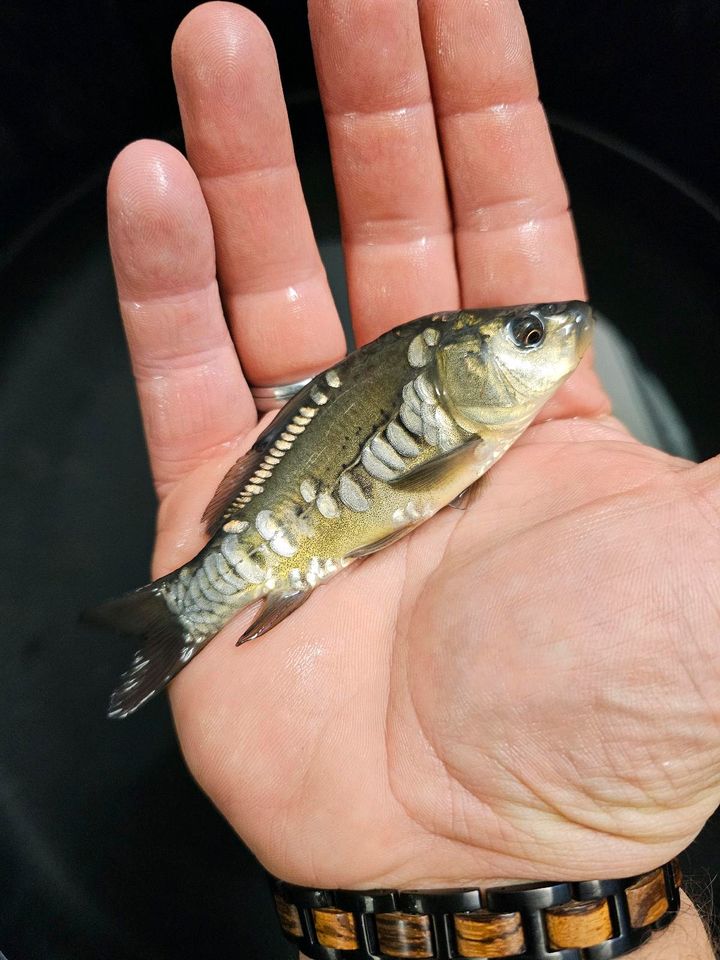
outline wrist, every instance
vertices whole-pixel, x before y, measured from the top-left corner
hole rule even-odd
[[[657,932],[649,940],[630,955],[635,960],[716,960],[716,955],[710,940],[706,926],[692,902],[685,894],[681,894],[681,905],[676,919],[664,930]]]

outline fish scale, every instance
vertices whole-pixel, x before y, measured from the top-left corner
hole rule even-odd
[[[96,608],[93,620],[142,637],[144,643],[111,699],[110,716],[126,716],[161,689],[237,612],[262,596],[264,607],[238,643],[260,636],[294,611],[315,588],[352,562],[390,545],[460,495],[510,446],[545,400],[576,365],[588,338],[591,316],[588,306],[578,302],[437,313],[396,328],[317,376],[285,406],[247,454],[225,476],[204,514],[211,540],[186,566],[135,592]]]

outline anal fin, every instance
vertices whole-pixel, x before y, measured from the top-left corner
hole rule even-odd
[[[296,591],[274,591],[265,598],[261,611],[237,641],[236,645],[240,645],[263,635],[277,625],[306,601],[310,595],[311,590],[300,590]]]

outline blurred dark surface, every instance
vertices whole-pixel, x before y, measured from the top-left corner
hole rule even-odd
[[[168,53],[174,27],[191,4],[70,3],[59,6],[6,3],[0,13],[0,165],[0,268],[5,306],[0,324],[0,546],[4,575],[0,581],[5,722],[0,733],[0,947],[10,960],[208,959],[229,956],[267,960],[291,955],[276,931],[261,872],[190,779],[180,760],[165,702],[154,701],[136,718],[120,725],[103,720],[107,695],[128,657],[128,646],[74,630],[79,609],[146,580],[155,507],[106,250],[102,185],[111,159],[126,141],[142,136],[178,136]],[[713,2],[594,4],[524,2],[545,102],[556,118],[555,135],[571,191],[594,302],[622,329],[672,393],[704,458],[720,451],[718,405],[720,224],[716,213],[720,76],[713,64],[720,39],[720,6]],[[264,16],[277,43],[305,187],[321,240],[331,241],[338,233],[321,117],[316,102],[303,2],[249,3]],[[688,870],[708,891],[720,863],[718,821],[712,821],[688,857]]]

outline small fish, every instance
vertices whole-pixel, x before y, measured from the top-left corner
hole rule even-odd
[[[161,690],[242,608],[264,597],[262,609],[237,643],[261,636],[299,607],[314,589],[350,563],[389,546],[459,497],[508,449],[553,392],[575,368],[590,342],[593,323],[591,307],[582,301],[436,313],[395,328],[317,376],[283,408],[253,446],[228,472],[202,517],[211,540],[188,564],[148,585],[90,611],[85,619],[142,638],[140,649],[111,698],[109,716],[117,719],[130,714]]]

